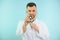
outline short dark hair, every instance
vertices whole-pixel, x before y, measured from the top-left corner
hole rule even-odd
[[[36,8],[36,4],[32,2],[31,2],[27,4],[26,9],[28,6],[31,7],[35,6]]]

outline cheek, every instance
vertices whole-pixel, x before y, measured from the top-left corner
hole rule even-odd
[[[30,13],[31,12],[27,12],[28,16]]]
[[[28,12],[29,15],[31,12]]]
[[[36,11],[35,10],[34,15],[36,15]]]
[[[36,13],[34,13],[34,16],[36,16]]]

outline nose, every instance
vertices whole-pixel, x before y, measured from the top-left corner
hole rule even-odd
[[[31,14],[33,14],[32,10],[30,13]]]

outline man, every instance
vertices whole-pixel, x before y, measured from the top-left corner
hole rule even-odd
[[[40,21],[36,19],[36,13],[37,15],[36,11],[37,12],[36,8],[36,4],[32,2],[31,2],[27,4],[26,9],[27,9],[26,12],[27,14],[25,19],[22,23],[21,20],[18,25],[18,27],[16,31],[16,34],[19,36],[23,37],[23,40],[49,40],[49,33],[47,28],[44,22]]]

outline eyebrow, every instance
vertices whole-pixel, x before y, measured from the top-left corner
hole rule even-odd
[[[30,11],[32,10],[27,10]]]
[[[34,9],[33,11],[35,11]]]

